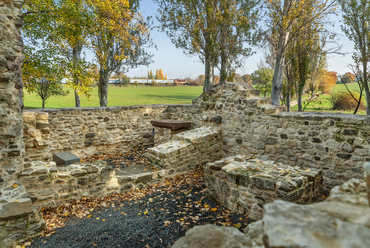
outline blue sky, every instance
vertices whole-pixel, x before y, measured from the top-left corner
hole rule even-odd
[[[154,55],[153,60],[154,62],[149,67],[145,66],[141,66],[126,73],[129,77],[146,76],[148,70],[163,69],[164,73],[168,75],[168,78],[183,78],[188,77],[195,78],[204,73],[204,66],[197,56],[193,57],[189,57],[184,54],[182,49],[177,49],[171,42],[167,35],[157,30],[152,30],[151,35],[155,44],[157,45],[157,49],[153,48],[147,48]],[[340,17],[333,16],[330,17],[334,24],[333,30],[344,37],[340,38],[339,43],[343,46],[341,52],[350,54],[344,55],[346,56],[334,54],[328,56],[328,70],[332,70],[342,74],[349,71],[348,66],[352,61],[351,56],[353,49],[353,45],[343,34],[340,28]],[[237,73],[244,74],[250,74],[257,69],[257,65],[263,57],[263,51],[256,48],[256,54],[246,59],[244,68],[237,69]],[[141,0],[140,6],[143,16],[156,16],[158,8],[156,4],[151,0]],[[155,19],[153,24],[158,25],[158,23]],[[214,73],[218,74],[217,69]]]

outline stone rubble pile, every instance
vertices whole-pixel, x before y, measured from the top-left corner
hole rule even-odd
[[[271,202],[277,199],[304,204],[316,202],[322,199],[323,192],[322,183],[323,180],[321,171],[310,169],[304,169],[270,161],[265,161],[249,156],[239,155],[226,158],[212,163],[208,163],[205,169],[205,177],[206,193],[207,197],[218,202],[222,205],[232,210],[238,211],[239,214],[243,214],[255,220],[261,219],[263,215],[263,205]]]

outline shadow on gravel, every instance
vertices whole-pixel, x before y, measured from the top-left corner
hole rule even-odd
[[[34,239],[30,247],[79,247],[171,247],[177,239],[185,235],[187,230],[197,225],[212,224],[238,227],[241,231],[252,221],[245,217],[231,212],[223,207],[221,207],[205,198],[205,187],[203,181],[203,171],[199,171],[175,177],[154,185],[150,185],[140,191],[132,191],[124,194],[106,198],[86,199],[75,202],[68,207],[72,212],[76,209],[73,204],[88,209],[92,206],[105,206],[107,207],[94,208],[86,218],[70,218],[63,227],[56,229],[55,233],[49,236],[44,236]],[[55,222],[63,221],[63,211],[60,207],[53,216]],[[49,218],[48,226],[53,225]]]

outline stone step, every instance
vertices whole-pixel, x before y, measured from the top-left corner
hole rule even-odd
[[[219,139],[220,137],[220,131],[213,127],[209,127],[205,126],[199,128],[179,133],[180,134],[174,135],[173,139],[179,141],[184,141],[188,142],[192,144],[199,144],[212,140]]]
[[[173,140],[163,144],[148,149],[146,156],[153,165],[160,168],[173,169],[175,173],[180,173],[207,163],[207,162],[214,161],[221,158],[222,151],[222,147],[220,130],[213,127],[203,127],[191,130],[180,133],[173,136]]]

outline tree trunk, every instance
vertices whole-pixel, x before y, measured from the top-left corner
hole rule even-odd
[[[75,105],[76,107],[80,107],[80,96],[78,95],[76,90],[74,91],[75,93]]]
[[[301,112],[302,112],[303,109],[302,104],[302,94],[298,94],[298,111]]]
[[[278,47],[276,55],[276,59],[275,68],[273,79],[272,92],[271,94],[272,104],[276,106],[280,106],[280,98],[282,89],[282,85],[285,60],[285,50],[289,35],[289,31],[285,30],[285,29],[286,28],[282,27],[280,29],[278,43]],[[284,4],[283,13],[284,16],[287,16],[289,11],[288,6],[290,2],[290,0],[284,0]]]
[[[285,52],[283,48],[283,42],[279,37],[279,45],[278,52],[276,56],[276,61],[273,79],[272,91],[271,94],[272,104],[276,106],[280,106],[280,99],[282,88],[283,72],[284,70]]]
[[[210,59],[206,57],[205,62],[205,81],[204,83],[203,92],[205,92],[207,91],[212,87],[214,78],[214,68],[213,61]]]
[[[356,108],[353,114],[357,114],[357,112],[361,104],[362,98],[362,90],[360,93],[359,100],[357,104]]]
[[[45,101],[46,100],[42,99],[42,109],[46,108],[45,107]]]
[[[104,70],[100,70],[99,85],[100,83],[100,107],[107,107],[107,99],[108,91],[109,75],[108,71],[103,69]]]
[[[367,61],[364,61],[363,64],[363,76],[365,87],[365,91],[367,102],[367,115],[370,115],[370,94],[368,81],[367,68]]]
[[[286,98],[286,102],[287,112],[290,112],[291,96],[291,90],[288,86]]]
[[[221,62],[220,79],[220,84],[225,84],[227,80],[227,72],[228,62],[225,47],[221,52]]]
[[[82,50],[82,46],[78,44],[74,47],[73,48],[72,52],[73,60],[73,68],[76,69],[78,62],[79,58],[80,60],[80,55]],[[74,89],[78,89],[77,88],[80,83],[80,81],[78,75],[74,74],[73,75],[73,84],[74,84],[76,88]],[[75,107],[80,107],[80,99],[78,93],[77,95],[77,90],[75,90]]]

